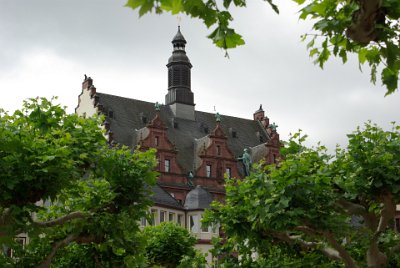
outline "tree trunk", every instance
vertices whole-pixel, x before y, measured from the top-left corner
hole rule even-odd
[[[381,9],[382,4],[382,0],[358,0],[360,8],[353,13],[353,22],[349,27],[346,32],[347,37],[361,44],[368,44],[372,41],[377,41],[379,36],[379,32],[375,25],[380,22],[384,24],[385,15]]]

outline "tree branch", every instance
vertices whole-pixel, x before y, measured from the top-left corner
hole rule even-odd
[[[57,225],[61,225],[68,221],[75,219],[79,219],[87,218],[88,216],[88,214],[83,212],[77,211],[76,211],[59,218],[53,220],[42,222],[40,222],[34,221],[34,225],[35,224],[42,227],[51,227]]]
[[[60,248],[64,247],[76,239],[79,236],[76,234],[71,234],[64,238],[64,239],[53,244],[52,249],[50,253],[46,258],[37,268],[47,268],[50,266],[52,259],[57,252]]]
[[[336,240],[331,232],[324,232],[323,235],[327,240],[332,247],[337,251],[341,259],[345,264],[347,267],[352,268],[358,268],[358,266],[354,260],[350,255]]]
[[[75,234],[74,233],[69,235],[65,238],[64,239],[54,243],[52,246],[52,249],[50,253],[46,258],[37,268],[48,268],[51,264],[53,258],[59,249],[66,246],[72,242],[74,242],[84,244],[90,243],[95,241],[95,237],[94,235],[90,235],[86,236]]]
[[[381,212],[381,216],[380,218],[378,227],[376,231],[381,232],[385,231],[390,220],[394,218],[396,211],[396,205],[393,200],[392,194],[389,191],[382,196],[383,209],[382,207]]]
[[[274,232],[270,234],[275,238],[285,242],[291,245],[294,244],[298,243],[304,250],[312,249],[316,249],[321,251],[325,256],[331,259],[338,261],[343,261],[343,260],[338,251],[332,248],[326,246],[324,243],[320,242],[314,242],[306,241],[301,238],[301,236],[289,236],[288,234],[279,232]],[[313,230],[310,228],[306,227],[307,231]],[[300,227],[301,230],[304,227]],[[314,234],[316,234],[315,231]]]
[[[367,262],[369,267],[384,267],[387,263],[387,256],[380,250],[378,245],[378,241],[380,234],[386,230],[388,225],[389,221],[394,218],[396,211],[396,204],[394,203],[392,194],[388,190],[381,196],[382,200],[383,207],[380,212],[381,216],[380,217],[379,223],[373,236],[370,241],[370,245],[367,252]]]
[[[376,230],[378,224],[378,220],[377,216],[373,213],[368,212],[368,209],[363,206],[359,204],[354,203],[344,199],[341,199],[336,202],[337,206],[338,204],[349,216],[356,215],[362,216],[365,222],[365,226],[371,230],[371,231],[375,231],[375,228]]]
[[[382,0],[359,0],[359,9],[353,13],[353,19],[352,23],[346,32],[346,35],[353,40],[361,44],[365,45],[369,43],[378,39],[379,30],[376,26],[379,22],[384,21],[385,15],[381,9],[382,4]]]

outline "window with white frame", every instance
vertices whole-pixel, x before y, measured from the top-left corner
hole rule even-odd
[[[153,226],[155,226],[157,222],[157,210],[155,209],[151,209],[151,220],[150,224]]]
[[[170,212],[169,215],[169,219],[167,219],[171,222],[174,222],[175,220],[175,213]]]
[[[177,217],[177,223],[181,226],[185,225],[184,224],[183,220],[184,218],[182,214],[178,214]]]
[[[164,171],[166,172],[170,172],[170,160],[169,159],[165,159],[164,164]]]
[[[160,223],[166,221],[166,211],[160,211]]]
[[[201,227],[201,232],[204,233],[209,233],[209,227],[205,225],[201,222],[200,221]]]
[[[199,231],[199,216],[197,215],[189,215],[189,231],[193,233],[198,233]]]
[[[146,226],[147,221],[146,218],[147,217],[141,217],[141,226]]]
[[[159,136],[155,136],[154,141],[155,146],[159,146]]]
[[[220,233],[218,232],[219,228],[219,225],[215,224],[213,224],[212,223],[211,228],[212,233],[216,234]]]
[[[206,167],[206,177],[211,177],[212,175],[212,166],[209,164],[207,164]]]
[[[230,178],[231,178],[231,168],[229,167],[227,167],[225,172],[227,177]]]

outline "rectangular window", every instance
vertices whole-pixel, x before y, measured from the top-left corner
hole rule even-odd
[[[178,214],[177,217],[177,221],[178,225],[183,226],[184,224],[183,219],[183,215],[182,214]]]
[[[146,218],[145,217],[141,217],[141,226],[146,226]]]
[[[154,140],[155,146],[159,146],[159,137],[157,136],[156,135]]]
[[[211,228],[212,233],[217,234],[219,233],[219,226],[214,224],[213,225],[212,223]]]
[[[156,159],[157,163],[157,167],[160,172],[161,169],[161,162],[159,157],[158,155]]]
[[[211,177],[212,175],[211,168],[213,167],[210,165],[206,165],[206,175],[207,177]]]
[[[209,233],[209,227],[204,225],[201,221],[201,231],[204,233]]]
[[[190,215],[189,218],[189,231],[193,233],[198,233],[199,231],[199,219],[198,215]]]
[[[169,159],[165,159],[164,164],[164,171],[166,172],[170,172],[170,160]]]
[[[157,211],[156,209],[152,209],[151,212],[151,220],[150,224],[153,226],[155,226],[157,222]]]
[[[217,155],[221,155],[221,150],[220,145],[217,145],[216,149],[217,147]]]
[[[169,220],[170,222],[174,222],[175,220],[175,213],[171,213],[170,211],[169,216]]]
[[[166,221],[166,211],[160,211],[160,223]]]
[[[230,178],[231,178],[231,169],[232,168],[228,167],[226,168],[226,172],[225,172],[227,177]]]

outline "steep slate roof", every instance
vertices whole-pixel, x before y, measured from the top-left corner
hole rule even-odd
[[[102,110],[107,116],[111,110],[114,116],[107,118],[115,141],[121,144],[131,147],[135,146],[140,138],[137,130],[141,129],[147,125],[155,115],[154,103],[132,99],[101,93],[95,93],[98,98],[98,103],[103,106]],[[183,168],[185,174],[190,171],[194,171],[195,139],[200,139],[209,134],[216,127],[215,114],[197,111],[195,111],[195,121],[179,118],[175,118],[169,106],[163,105],[161,108],[160,115],[162,120],[168,128],[167,134],[170,141],[175,144],[178,151],[177,159]],[[258,121],[223,115],[221,115],[221,126],[225,134],[228,138],[227,143],[233,154],[237,157],[241,156],[245,147],[254,147],[266,142],[269,138],[265,130]],[[236,132],[236,137],[233,137],[233,132]],[[207,126],[208,132],[204,131]],[[142,120],[146,117],[147,121]]]
[[[183,209],[183,205],[181,204],[167,192],[159,186],[157,185],[156,184],[153,188],[154,195],[151,198],[156,205],[164,205],[173,208],[182,210]]]

